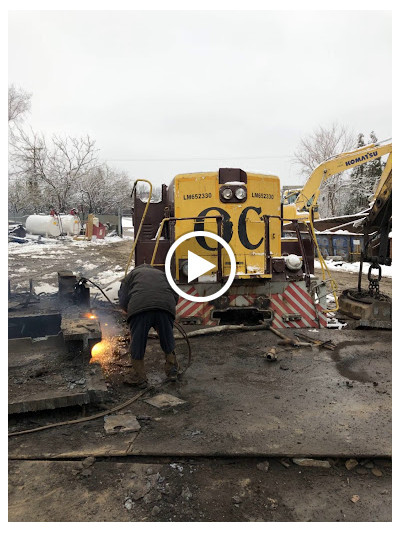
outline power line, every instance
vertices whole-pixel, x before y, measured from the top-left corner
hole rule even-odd
[[[250,157],[244,156],[232,156],[210,157],[201,157],[179,158],[131,158],[111,159],[107,159],[107,161],[112,162],[157,162],[157,161],[161,162],[168,161],[172,162],[179,161],[195,161],[200,160],[211,161],[215,161],[227,159],[242,160],[270,159],[291,159],[293,156],[285,155],[264,155],[262,156],[254,156]]]

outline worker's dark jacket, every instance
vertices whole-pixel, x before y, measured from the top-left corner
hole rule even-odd
[[[176,307],[179,297],[171,288],[163,271],[161,271],[149,265],[139,265],[130,272],[123,280],[118,294],[120,306],[127,312],[128,320],[133,316],[144,311],[155,310],[163,310],[168,312],[175,318]]]

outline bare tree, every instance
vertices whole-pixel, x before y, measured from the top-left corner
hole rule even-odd
[[[333,124],[328,127],[320,126],[310,134],[300,140],[299,146],[298,150],[294,153],[294,162],[300,166],[301,173],[308,176],[319,164],[337,154],[353,149],[356,143],[356,136],[349,129],[342,125]]]
[[[32,94],[28,92],[21,88],[16,88],[12,83],[8,90],[8,123],[17,122],[21,120],[31,108],[31,100]]]
[[[316,167],[324,161],[334,156],[355,148],[356,142],[356,136],[344,125],[333,124],[328,127],[320,126],[309,135],[301,139],[297,150],[294,154],[294,161],[300,168],[301,175],[309,176]],[[319,200],[319,207],[321,216],[332,216],[340,214],[343,203],[341,195],[347,185],[343,179],[342,173],[331,177],[322,184]]]
[[[26,184],[25,180],[17,177],[9,180],[8,189],[8,203],[9,211],[16,215],[28,212],[34,209],[32,205],[32,198],[28,188]]]
[[[80,190],[80,182],[82,178],[97,166],[97,151],[95,147],[95,141],[88,136],[78,138],[54,135],[48,143],[43,135],[32,132],[28,133],[19,128],[18,135],[13,139],[10,159],[14,178],[24,178],[29,191],[33,196],[42,194],[47,207],[53,206],[61,212],[68,208],[73,196]]]
[[[79,193],[76,198],[76,204],[87,208],[89,212],[98,214],[115,212],[119,208],[130,207],[130,195],[132,184],[126,173],[110,168],[108,165],[104,164],[89,171],[80,181],[80,188]]]
[[[148,200],[149,192],[149,188],[148,184],[142,183],[138,183],[137,187],[136,188],[136,194],[143,202],[147,202]],[[151,202],[155,203],[161,201],[162,197],[162,192],[161,187],[153,187],[152,192]]]

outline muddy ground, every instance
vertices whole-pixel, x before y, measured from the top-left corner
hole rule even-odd
[[[349,272],[344,272],[336,271],[336,273],[332,267],[331,272],[334,278],[338,285],[339,293],[346,289],[351,288],[356,288],[358,284],[358,274],[353,273]],[[382,277],[380,284],[380,291],[385,294],[391,297],[392,295],[392,278],[386,277]],[[368,289],[368,281],[367,274],[362,274],[362,289]],[[316,268],[315,271],[315,275],[320,276],[321,274],[321,270]]]
[[[391,454],[391,377],[390,332],[382,332],[380,340],[370,331],[363,331],[361,340],[358,332],[323,330],[310,334],[323,341],[335,338],[337,347],[334,351],[307,347],[294,349],[276,344],[280,339],[268,330],[221,334],[190,339],[193,355],[191,365],[177,383],[163,383],[162,354],[157,341],[149,341],[145,361],[150,384],[156,387],[122,412],[140,417],[141,431],[137,434],[106,435],[103,418],[64,428],[61,438],[59,428],[13,437],[8,451],[13,458],[83,458],[88,455],[101,456],[133,455],[138,456],[240,456],[349,457],[387,456]],[[107,378],[110,394],[110,407],[131,397],[133,391],[122,382],[129,368],[129,355],[107,361]],[[186,403],[167,409],[159,409],[146,402],[161,392],[173,395]],[[277,351],[279,360],[270,363],[263,357],[273,345]],[[186,364],[184,346],[179,344],[176,351],[181,367]],[[30,424],[23,428],[35,427],[36,418],[28,415],[21,418]],[[21,417],[16,417],[9,422],[18,429]]]
[[[134,404],[130,412],[143,416],[141,433],[138,438],[128,440],[130,455],[126,457],[113,455],[112,446],[105,445],[102,419],[79,426],[62,427],[10,440],[9,501],[9,521],[391,521],[391,461],[384,457],[356,455],[357,465],[349,471],[344,463],[358,447],[352,436],[361,437],[358,424],[365,424],[376,437],[390,402],[390,367],[379,368],[380,358],[376,357],[380,341],[390,348],[390,334],[374,332],[369,342],[372,347],[363,367],[345,345],[343,353],[312,350],[309,362],[301,360],[297,352],[282,352],[275,368],[266,367],[259,355],[275,340],[261,341],[260,333],[220,337],[216,343],[210,338],[193,340],[195,361],[180,385],[167,385],[165,391],[188,400],[191,407],[157,414],[143,402]],[[123,271],[132,241],[115,241],[109,244],[52,246],[44,253],[10,253],[11,284],[26,287],[29,279],[57,286],[57,270],[69,269],[98,280],[103,271]],[[309,434],[304,434],[304,426],[286,434],[295,443],[331,442],[318,425],[322,402],[332,393],[336,424],[335,437],[348,444],[348,456],[337,458],[334,453],[318,457],[328,462],[329,468],[296,465],[285,453],[285,438],[279,436],[286,414],[296,418],[299,401],[309,402],[309,416],[315,423]],[[105,404],[86,408],[85,414],[97,413],[131,397],[136,392],[122,383],[130,363],[123,344],[120,351],[102,364],[111,395]],[[10,417],[10,430],[14,431],[78,417],[84,413],[75,408]],[[152,384],[159,385],[162,379],[162,364],[156,342],[150,340],[147,364]],[[207,457],[208,447],[217,444],[226,434],[233,450],[243,447],[241,457],[223,456],[224,444],[217,458]],[[269,429],[262,439],[250,413],[252,388],[261,391],[262,399],[255,398],[254,420],[263,418]],[[292,384],[304,377],[304,390],[297,399],[286,397],[282,383]],[[340,288],[356,287],[357,274],[337,272],[335,276]],[[257,457],[245,456],[252,444],[242,425],[244,416],[257,437],[253,443],[260,451]],[[204,350],[217,353],[210,372],[201,357]],[[274,439],[283,444],[281,453],[270,455],[266,451]],[[159,453],[163,438],[166,443],[176,443],[176,453]],[[246,406],[235,406],[234,424],[229,421],[228,402],[245,402]],[[211,409],[209,426],[202,417],[200,430],[196,424],[196,415]],[[202,406],[202,392],[211,378],[214,382],[209,388],[209,405]],[[382,278],[382,292],[391,293],[391,278]],[[369,408],[358,417],[359,401],[368,399]],[[179,353],[184,365],[187,354],[184,343],[179,342]],[[240,383],[242,396],[234,398],[235,379]],[[189,450],[185,457],[178,453],[179,442]],[[341,401],[348,418],[340,421]],[[318,389],[325,393],[318,400],[314,393]],[[86,456],[97,455],[96,460],[82,461]],[[67,459],[61,459],[69,450],[75,452]],[[326,381],[325,386],[318,382],[322,375]],[[249,375],[246,369],[247,364],[253,366]],[[228,362],[224,357],[229,353],[233,356]],[[332,340],[338,332],[329,331]],[[279,404],[280,414],[274,417]]]
[[[349,472],[340,461],[328,469],[304,468],[285,461],[286,467],[277,459],[248,459],[238,460],[208,459],[174,460],[173,458],[155,462],[151,460],[142,462],[98,461],[84,469],[80,461],[11,461],[10,466],[10,501],[9,520],[17,521],[214,521],[391,521],[391,473],[390,462],[378,461],[381,478],[372,473],[369,462]]]

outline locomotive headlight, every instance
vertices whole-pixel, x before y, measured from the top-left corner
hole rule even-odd
[[[238,200],[242,200],[246,198],[246,189],[242,187],[240,187],[235,190],[235,195]]]
[[[233,196],[233,191],[229,188],[225,188],[221,193],[222,197],[226,200],[230,200]]]

